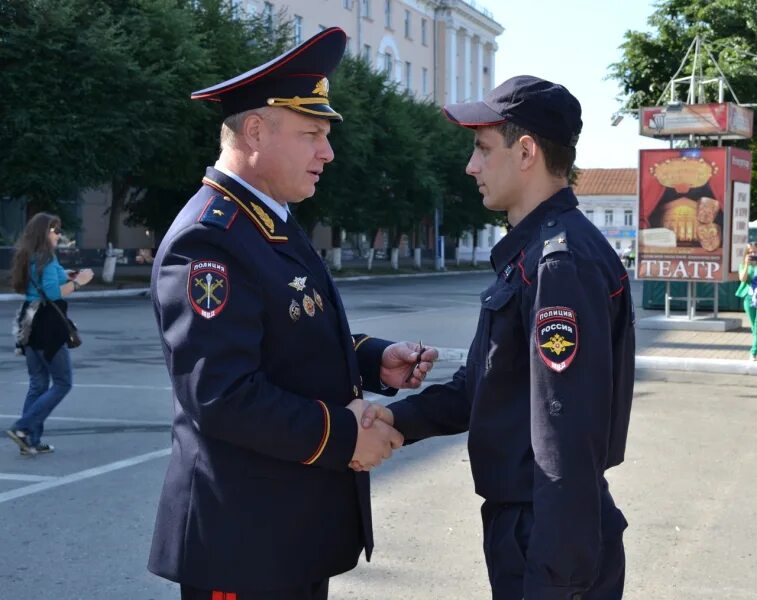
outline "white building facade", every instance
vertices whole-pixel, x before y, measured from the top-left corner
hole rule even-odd
[[[627,249],[635,246],[638,224],[638,171],[634,168],[626,169],[580,169],[574,190],[579,203],[579,208],[587,217],[603,234],[614,249],[620,254]]]

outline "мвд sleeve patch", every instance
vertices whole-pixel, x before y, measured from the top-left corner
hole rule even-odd
[[[211,319],[219,315],[224,309],[228,301],[230,292],[230,284],[227,267],[222,263],[210,260],[197,260],[190,264],[188,280],[188,297],[193,310],[199,315],[206,319]]]
[[[556,306],[544,308],[538,311],[535,318],[535,340],[539,354],[546,366],[557,372],[561,372],[568,368],[576,356],[579,345],[579,335],[575,310],[565,307]]]

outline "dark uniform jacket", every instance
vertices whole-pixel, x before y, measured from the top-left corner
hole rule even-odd
[[[579,211],[573,191],[567,187],[537,207],[492,249],[492,262],[497,278],[481,296],[481,314],[466,364],[447,385],[430,386],[420,394],[390,405],[397,429],[410,441],[469,430],[469,451],[476,492],[491,502],[532,504],[535,523],[529,540],[524,584],[527,598],[569,598],[569,593],[588,589],[595,575],[602,538],[619,534],[627,524],[608,493],[604,470],[623,462],[633,390],[635,340],[633,310],[627,272],[605,238]]]
[[[199,589],[252,590],[295,588],[353,568],[364,545],[369,559],[372,541],[368,475],[347,469],[357,440],[357,419],[345,406],[367,389],[380,393],[379,368],[381,355],[388,342],[350,334],[340,297],[321,259],[291,215],[285,223],[241,184],[210,167],[199,191],[180,212],[159,248],[153,270],[152,290],[155,312],[175,399],[172,453],[159,505],[149,565],[153,573]]]

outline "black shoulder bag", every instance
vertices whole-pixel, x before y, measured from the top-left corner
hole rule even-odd
[[[34,280],[30,278],[32,283],[45,304],[50,305],[56,311],[63,321],[67,328],[68,334],[67,347],[72,349],[80,346],[82,342],[75,323],[65,315],[61,309],[52,301],[50,301],[42,289]]]

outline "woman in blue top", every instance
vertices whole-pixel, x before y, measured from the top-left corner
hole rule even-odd
[[[757,243],[750,243],[745,250],[742,263],[739,267],[739,276],[740,284],[737,288],[735,296],[743,298],[744,311],[748,316],[751,327],[752,335],[752,344],[750,352],[750,359],[753,361],[757,360]]]
[[[67,346],[68,334],[67,325],[55,309],[42,298],[41,290],[49,302],[54,302],[66,315],[67,305],[63,298],[90,282],[94,273],[89,269],[69,274],[61,266],[55,254],[61,234],[61,220],[56,216],[38,212],[27,224],[18,242],[11,271],[12,284],[15,291],[27,295],[19,314],[18,325],[22,330],[20,350],[25,356],[29,375],[29,389],[24,403],[21,417],[6,433],[19,447],[23,455],[53,452],[54,447],[41,441],[45,420],[72,387],[72,370]]]

